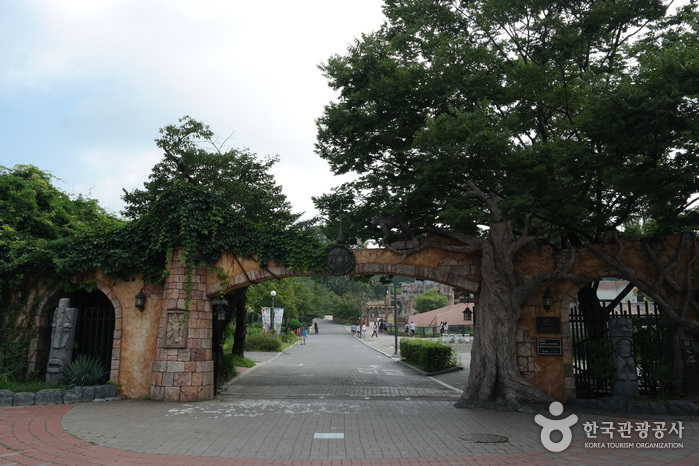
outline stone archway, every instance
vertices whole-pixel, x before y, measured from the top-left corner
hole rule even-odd
[[[86,337],[84,344],[90,346],[108,344],[103,350],[88,349],[87,353],[92,353],[100,359],[104,367],[109,369],[109,380],[118,380],[119,374],[122,320],[122,307],[113,289],[104,281],[100,279],[95,279],[95,290],[91,292],[53,293],[44,295],[39,304],[39,311],[34,320],[37,331],[30,342],[30,351],[28,357],[28,370],[32,372],[45,370],[49,351],[49,343],[51,336],[52,316],[59,297],[73,297],[73,303],[83,307],[87,306],[92,315],[90,319],[79,317]],[[100,329],[96,332],[83,328],[87,325],[96,325],[99,320]],[[100,343],[96,343],[95,337],[100,338]],[[108,312],[109,316],[100,315],[104,312]],[[103,342],[103,338],[108,338],[109,342]],[[101,300],[101,304],[95,303]]]
[[[300,273],[274,263],[260,265],[255,257],[244,258],[225,252],[213,267],[196,267],[193,271],[190,289],[185,291],[186,273],[176,250],[170,260],[169,274],[162,285],[144,287],[142,282],[118,284],[118,295],[132,296],[145,287],[148,300],[145,312],[138,312],[128,299],[123,300],[123,327],[131,329],[121,337],[119,351],[121,355],[117,381],[124,387],[127,396],[150,396],[153,400],[172,401],[192,401],[213,399],[214,393],[212,339],[212,312],[211,299],[239,288],[269,280],[298,276],[323,275],[317,272]],[[572,377],[568,307],[581,283],[604,275],[614,275],[617,270],[608,258],[621,258],[636,281],[647,287],[660,287],[668,302],[681,303],[687,292],[695,293],[696,282],[682,283],[688,269],[697,276],[699,269],[696,258],[683,259],[682,266],[673,271],[662,272],[671,282],[657,283],[658,267],[656,261],[649,259],[643,244],[637,241],[598,245],[603,254],[586,249],[574,251],[575,259],[568,273],[553,283],[546,284],[522,306],[517,339],[519,368],[528,380],[545,389],[552,398],[562,400],[576,396]],[[414,254],[404,255],[383,249],[354,250],[355,267],[351,274],[362,275],[396,275],[434,281],[477,294],[480,275],[478,254],[454,253],[446,249],[426,248]],[[571,254],[543,247],[523,251],[516,262],[517,273],[523,281],[552,270],[557,266],[556,254]],[[537,345],[542,335],[537,329],[537,317],[554,317],[560,320],[560,332],[549,338],[558,340],[559,354],[541,354]],[[678,235],[652,245],[657,255],[670,261],[682,251]],[[553,293],[553,304],[549,310],[542,310],[542,297],[547,286]],[[134,353],[134,341],[146,348],[137,354],[139,362],[125,359],[125,355]],[[692,307],[686,317],[696,319],[696,308]],[[680,290],[674,289],[672,283],[681,283]],[[128,287],[128,292],[119,291]]]

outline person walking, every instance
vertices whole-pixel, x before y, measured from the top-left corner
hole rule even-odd
[[[301,330],[301,339],[302,343],[300,344],[304,345],[306,344],[306,340],[308,329],[305,327],[304,326]]]
[[[415,325],[413,321],[411,321],[410,324],[410,329],[411,337],[414,337],[415,335]]]
[[[376,323],[374,323],[373,328],[373,332],[371,336],[372,337],[376,336],[378,339],[378,324]]]
[[[361,329],[361,336],[362,338],[366,338],[366,331],[367,329],[366,324],[362,324]]]
[[[317,334],[318,334],[318,326],[317,322],[314,322],[314,333]]]

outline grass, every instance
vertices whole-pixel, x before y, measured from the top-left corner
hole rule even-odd
[[[233,357],[233,365],[236,367],[247,367],[245,368],[253,367],[255,366],[255,362],[248,358],[243,357],[235,355]]]
[[[19,380],[7,375],[0,375],[0,389],[9,390],[16,393],[25,392],[31,392],[35,393],[41,390],[56,388],[67,389],[67,386],[54,383],[48,383],[40,379],[31,379]]]

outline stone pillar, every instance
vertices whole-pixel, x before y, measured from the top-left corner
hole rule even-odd
[[[75,335],[75,327],[77,323],[78,309],[69,307],[70,303],[70,298],[60,298],[58,307],[55,310],[53,318],[51,340],[51,345],[46,375],[46,383],[58,382],[62,376],[65,369],[71,362]]]
[[[214,399],[214,369],[212,349],[212,315],[210,303],[206,296],[206,268],[198,267],[193,269],[191,297],[189,309],[185,309],[186,292],[185,288],[186,280],[184,265],[179,263],[183,251],[174,250],[169,266],[169,274],[165,281],[163,298],[161,302],[161,312],[157,347],[151,375],[150,396],[154,401],[201,401]]]
[[[613,385],[613,392],[615,396],[619,396],[627,398],[632,398],[638,396],[638,384],[633,346],[633,330],[631,318],[626,317],[621,318],[611,318],[608,320],[609,334],[613,350],[612,352],[614,372]]]

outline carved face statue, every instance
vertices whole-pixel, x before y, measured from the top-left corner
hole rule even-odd
[[[75,326],[78,309],[74,308],[68,308],[69,299],[61,299],[59,306],[55,311],[52,327],[51,346],[47,370],[46,381],[55,381],[59,379],[64,369],[70,362],[72,358],[72,353],[75,334]]]

